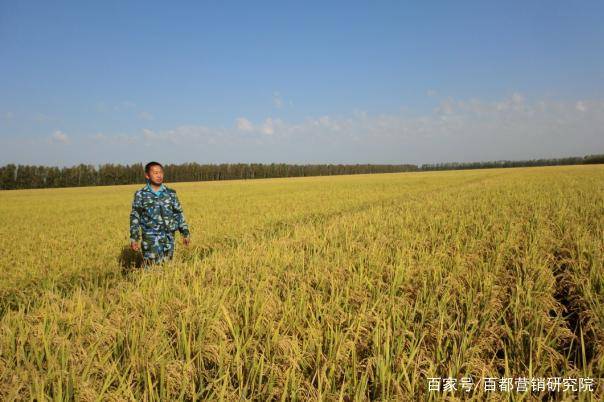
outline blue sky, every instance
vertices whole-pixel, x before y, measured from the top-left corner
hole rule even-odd
[[[603,2],[526,2],[318,2],[58,2],[0,1],[0,164],[13,163],[68,165],[79,163],[133,163],[156,159],[167,162],[413,163],[551,157],[604,152],[604,53]]]

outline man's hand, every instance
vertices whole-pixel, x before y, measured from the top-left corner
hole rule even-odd
[[[188,247],[190,243],[190,237],[183,237],[183,245]]]
[[[139,243],[136,241],[131,241],[130,246],[133,251],[139,251]]]

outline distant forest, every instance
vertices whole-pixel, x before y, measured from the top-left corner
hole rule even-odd
[[[604,163],[604,154],[580,157],[511,161],[472,162],[465,163],[455,162],[417,165],[409,164],[387,165],[365,164],[346,165],[342,164],[312,164],[307,165],[285,164],[248,164],[244,163],[230,164],[207,164],[189,163],[164,165],[166,180],[172,182],[210,181],[221,180],[335,175],[406,172],[469,169],[524,167],[563,165],[598,164]],[[130,165],[112,164],[105,164],[97,166],[82,164],[70,167],[53,167],[10,164],[0,167],[0,190],[16,189],[116,185],[144,183],[143,165],[139,163]]]

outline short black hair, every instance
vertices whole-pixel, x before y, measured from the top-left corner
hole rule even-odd
[[[162,168],[163,171],[163,167],[159,162],[153,161],[151,161],[145,165],[145,173],[147,173],[148,174],[150,170],[153,166],[158,166]]]

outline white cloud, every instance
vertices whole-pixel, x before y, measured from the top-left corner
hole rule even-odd
[[[291,108],[294,106],[294,102],[290,99],[285,99],[279,91],[274,91],[272,96],[273,106],[274,107],[278,109],[282,109],[285,107]]]
[[[154,116],[150,113],[145,111],[142,111],[138,113],[138,117],[139,119],[149,121],[154,120]]]
[[[264,134],[269,135],[273,135],[275,132],[275,125],[276,121],[269,117],[267,118],[266,118],[260,129],[260,131]]]
[[[99,147],[88,146],[95,158],[110,161],[118,151],[126,155],[146,155],[150,148],[176,161],[265,161],[363,163],[420,163],[446,161],[467,161],[556,157],[604,152],[604,100],[581,100],[557,101],[549,99],[532,101],[517,93],[502,99],[493,100],[446,98],[432,111],[421,113],[405,109],[396,112],[375,114],[360,110],[341,115],[326,114],[297,120],[282,120],[271,115],[257,122],[241,116],[228,127],[209,127],[201,125],[182,125],[166,130],[159,130],[148,127],[135,134],[116,134],[100,133],[87,137],[89,142]],[[58,129],[50,138],[32,139],[36,143],[28,148],[25,138],[2,139],[13,148],[0,147],[0,158],[9,159],[13,157],[9,150],[28,149],[41,153],[48,141],[56,143],[69,143],[71,138]],[[55,147],[53,152],[59,152],[61,148]]]
[[[308,120],[308,124],[314,127],[318,127],[322,129],[327,129],[335,131],[341,130],[342,126],[342,122],[327,115],[324,115],[316,119],[312,119]]]
[[[273,106],[279,109],[283,107],[284,103],[284,101],[281,96],[279,92],[275,91],[273,94]]]
[[[146,127],[138,138],[149,146],[170,143],[181,155],[191,151],[194,158],[206,149],[203,145],[211,145],[215,151],[223,149],[231,160],[249,160],[254,154],[291,161],[310,160],[339,161],[400,162],[469,161],[476,160],[521,159],[597,153],[604,151],[604,101],[577,100],[569,102],[546,100],[528,102],[522,94],[516,93],[506,98],[492,101],[446,98],[430,113],[414,113],[407,109],[392,113],[371,114],[358,109],[347,115],[324,115],[306,118],[300,121],[286,121],[270,116],[257,123],[240,116],[231,128],[196,126],[179,126],[169,130],[156,131]],[[238,154],[232,149],[241,149]]]
[[[143,138],[146,140],[150,141],[162,138],[152,130],[147,128],[143,128]]]
[[[511,102],[515,105],[520,105],[524,104],[524,100],[525,100],[523,95],[519,93],[513,93],[511,97]]]
[[[90,137],[91,139],[95,141],[102,142],[106,142],[108,139],[108,137],[102,133],[98,133]]]
[[[247,119],[243,117],[241,117],[236,120],[236,125],[238,130],[247,132],[255,130],[254,129],[254,127],[252,123]]]
[[[453,101],[451,98],[447,98],[441,102],[438,108],[436,109],[436,113],[442,115],[449,115],[453,113],[453,108],[454,106]]]
[[[1,115],[1,118],[4,120],[11,120],[14,116],[14,114],[12,112],[8,111]]]
[[[70,141],[68,135],[63,132],[59,130],[55,130],[57,131],[54,131],[50,138],[51,143],[55,143],[68,144]]]
[[[94,135],[88,137],[95,142],[116,145],[121,145],[134,144],[139,141],[139,137],[130,135],[122,134],[110,135],[106,135],[102,133],[98,133]]]

